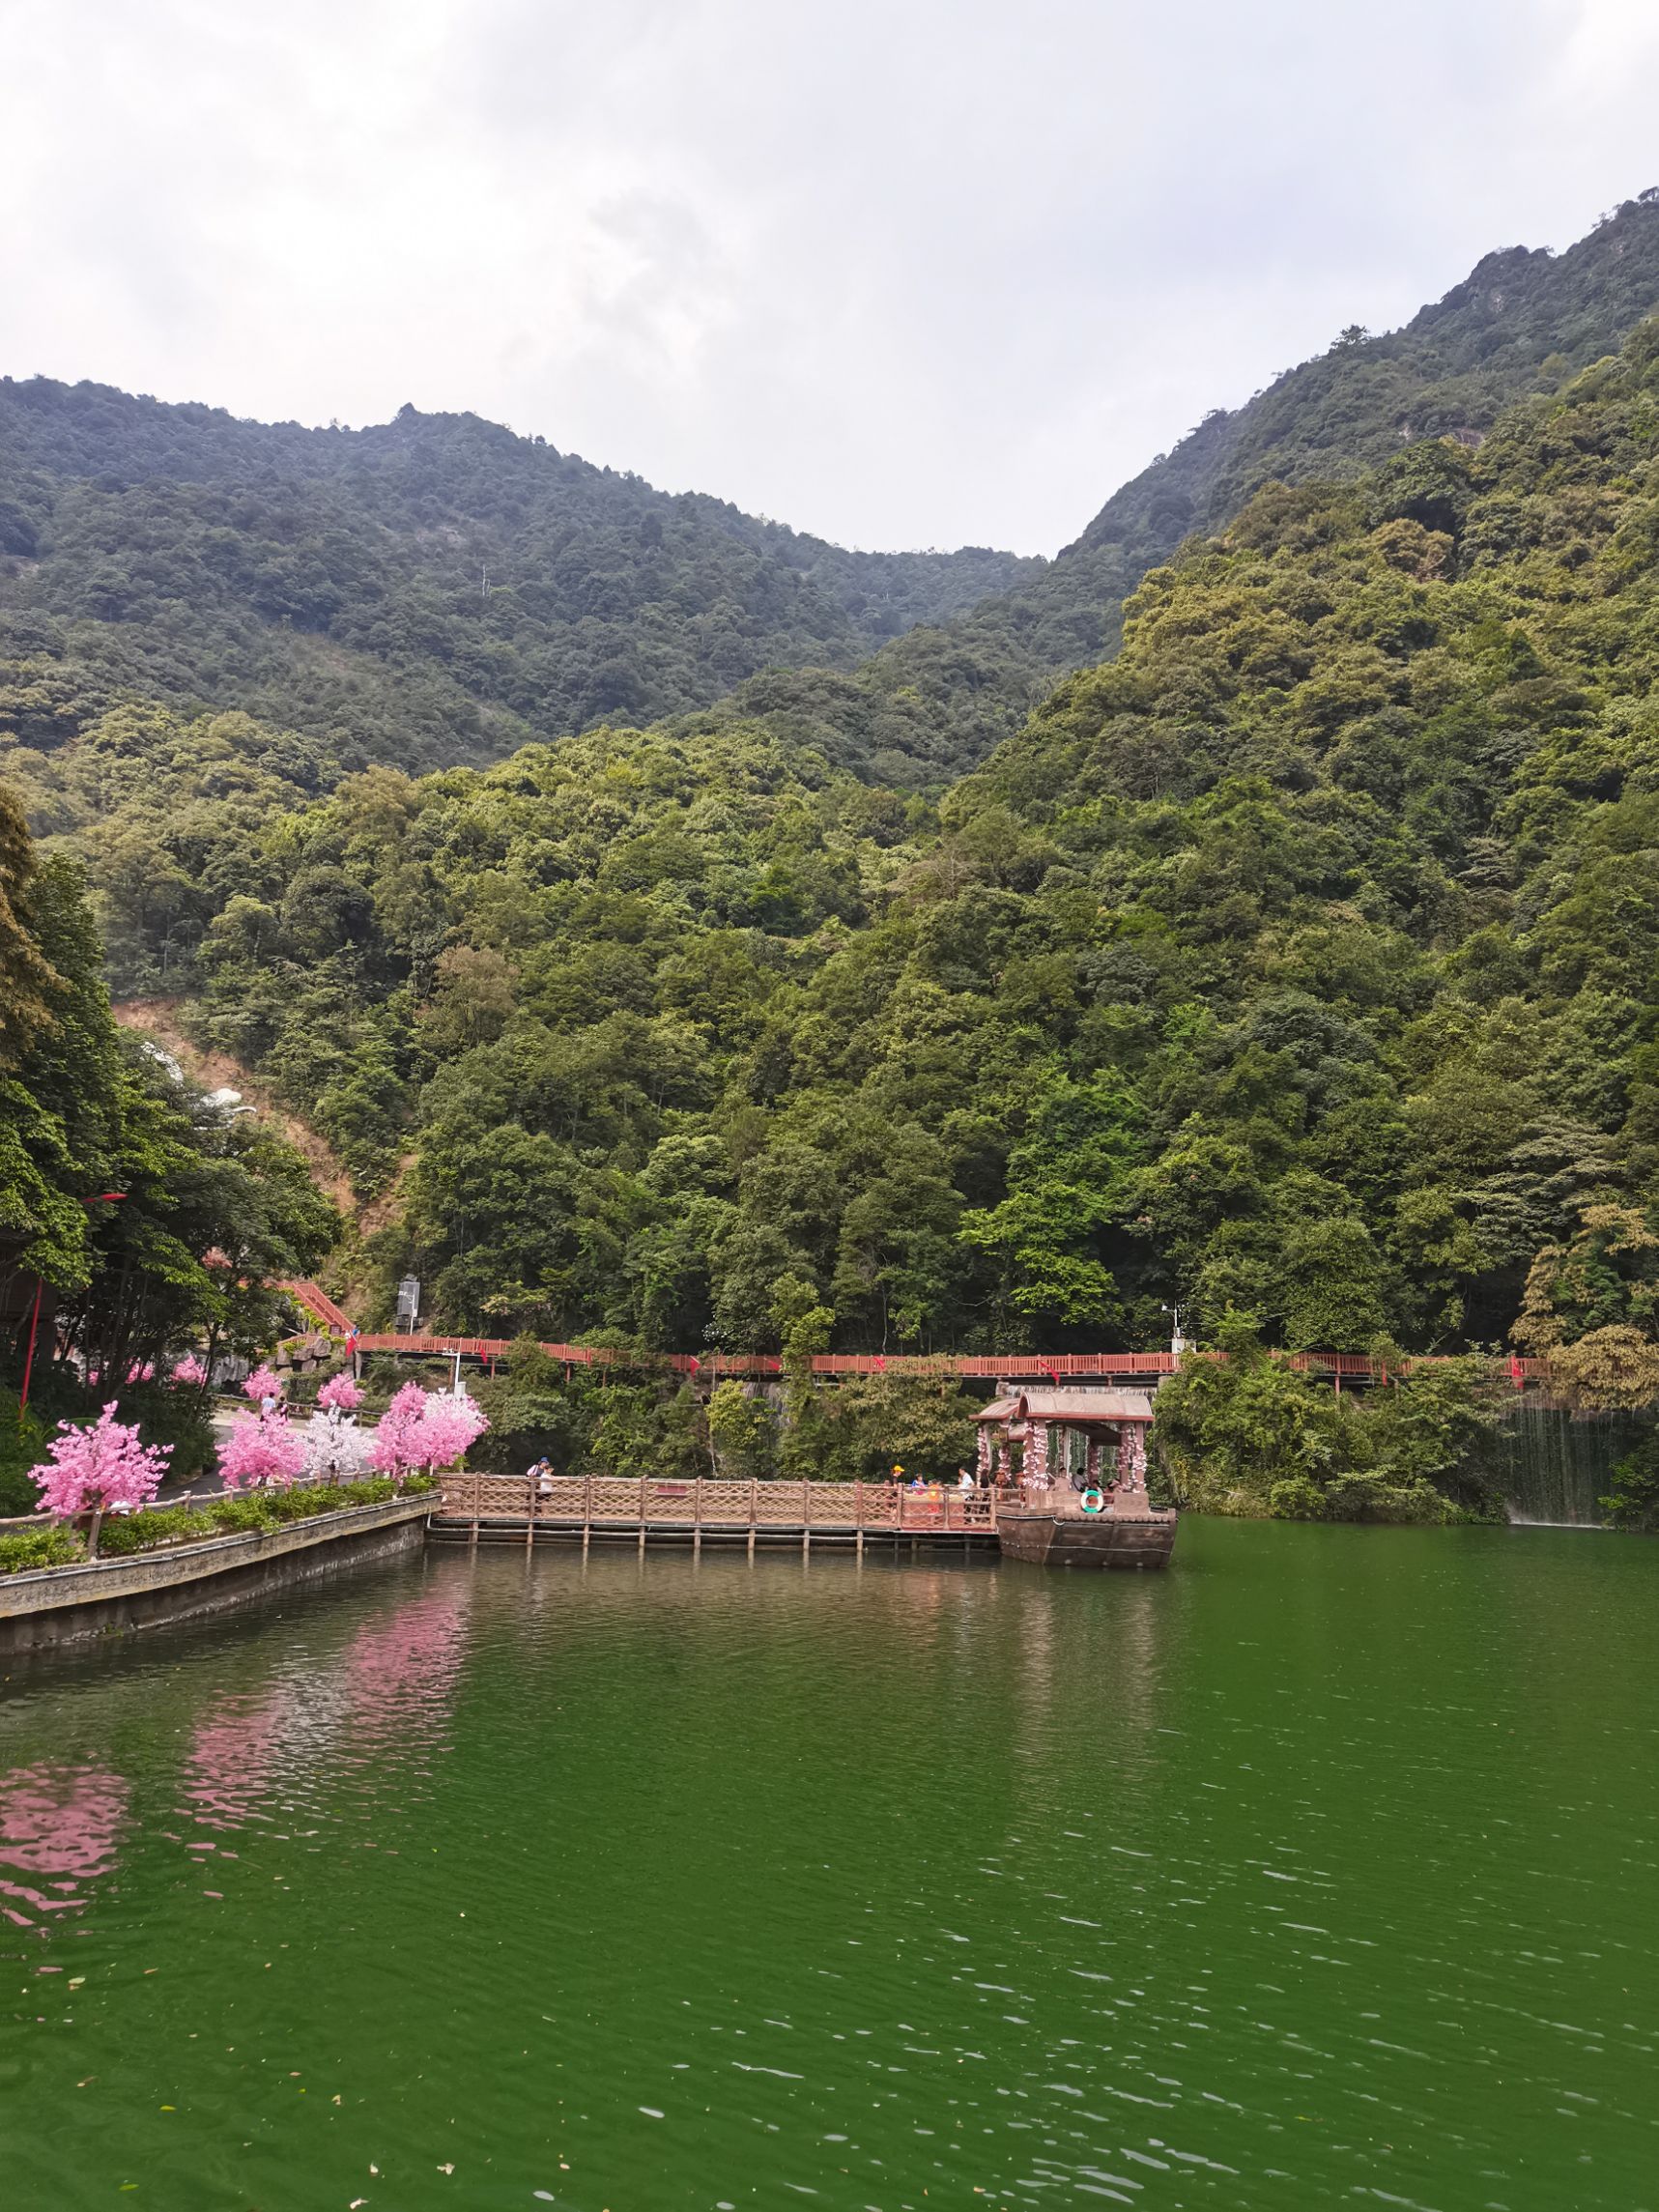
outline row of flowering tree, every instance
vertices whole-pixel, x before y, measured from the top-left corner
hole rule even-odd
[[[348,1376],[337,1377],[319,1393],[320,1410],[303,1427],[287,1420],[279,1379],[267,1368],[250,1376],[244,1387],[260,1408],[235,1420],[218,1451],[220,1476],[227,1490],[289,1486],[299,1480],[348,1478],[373,1468],[401,1484],[411,1474],[452,1466],[489,1424],[471,1397],[403,1386],[371,1436],[360,1435],[352,1419],[363,1393]],[[31,1470],[43,1512],[65,1520],[92,1514],[88,1555],[96,1557],[103,1515],[109,1510],[134,1511],[154,1501],[173,1448],[144,1446],[136,1425],[117,1422],[118,1401],[110,1401],[91,1425],[61,1422],[46,1460]]]
[[[362,1392],[345,1377],[318,1394],[323,1411],[302,1427],[290,1422],[279,1403],[237,1420],[218,1454],[226,1488],[289,1484],[303,1476],[313,1479],[357,1475],[371,1467],[401,1484],[411,1474],[451,1466],[488,1426],[487,1417],[469,1396],[424,1392],[415,1383],[403,1386],[370,1437],[362,1437],[345,1416],[361,1402]]]

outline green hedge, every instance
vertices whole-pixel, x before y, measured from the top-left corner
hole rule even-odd
[[[72,1530],[59,1526],[46,1527],[0,1537],[0,1573],[13,1573],[68,1564],[80,1558],[83,1550],[81,1540]]]

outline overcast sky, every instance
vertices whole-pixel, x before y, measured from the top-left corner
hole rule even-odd
[[[473,410],[672,489],[698,488],[852,545],[983,543],[1050,552],[1076,533],[1112,489],[1216,405],[1233,404],[1352,322],[1389,328],[1500,244],[1566,245],[1609,207],[1659,180],[1659,0],[0,0],[0,50],[9,85],[0,240],[0,372],[92,379],[265,417],[372,422],[400,406]]]

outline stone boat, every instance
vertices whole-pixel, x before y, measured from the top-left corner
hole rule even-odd
[[[995,1484],[997,1539],[1004,1555],[1051,1566],[1153,1568],[1166,1564],[1173,1550],[1178,1519],[1176,1511],[1151,1506],[1146,1487],[1146,1439],[1154,1417],[1149,1394],[1128,1390],[1028,1390],[993,1402],[978,1415],[980,1479]]]

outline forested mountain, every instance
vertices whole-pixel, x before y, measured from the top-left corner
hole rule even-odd
[[[381,768],[291,814],[219,826],[190,866],[214,903],[198,960],[198,1033],[254,1062],[329,1134],[367,1189],[398,1173],[405,1219],[376,1250],[382,1278],[412,1269],[445,1323],[550,1335],[607,1328],[654,1346],[774,1345],[792,1315],[821,1309],[844,1345],[1156,1342],[1178,1301],[1206,1335],[1244,1310],[1281,1343],[1360,1348],[1384,1332],[1416,1346],[1559,1339],[1651,1345],[1659,1158],[1659,324],[1646,324],[1618,357],[1507,412],[1481,445],[1424,440],[1352,481],[1264,486],[1219,536],[1194,537],[1131,598],[1119,657],[1073,678],[939,805],[873,788],[763,728],[601,733],[415,782]],[[136,939],[150,925],[113,884],[117,918]]]
[[[704,714],[526,745],[494,767],[341,772],[329,736],[130,691],[55,745],[52,718],[105,641],[196,641],[187,619],[92,622],[14,678],[11,775],[37,816],[91,867],[120,985],[189,991],[184,1020],[258,1070],[329,1138],[363,1191],[395,1191],[397,1219],[363,1267],[421,1275],[441,1321],[546,1335],[609,1330],[654,1347],[771,1344],[806,1311],[847,1345],[1157,1340],[1178,1300],[1211,1332],[1235,1308],[1288,1344],[1542,1342],[1649,1329],[1648,1201],[1659,1160],[1650,696],[1659,668],[1656,326],[1576,376],[1566,366],[1652,287],[1659,207],[1645,199],[1562,257],[1504,257],[1391,340],[1350,338],[1129,489],[1033,589],[987,605],[952,633],[922,627],[856,675],[767,674]],[[881,786],[872,763],[936,774],[962,730],[987,745],[1025,680],[973,643],[1017,633],[1031,672],[1083,607],[1060,589],[1091,560],[1132,570],[1177,534],[1180,550],[1129,598],[1122,652],[1067,682],[941,795]],[[364,465],[375,498],[413,500],[409,469]],[[20,557],[9,589],[34,591],[52,560]],[[1538,387],[1493,421],[1503,388]],[[496,451],[481,425],[455,451]]]
[[[1623,205],[1563,254],[1515,247],[1488,255],[1464,282],[1399,330],[1377,335],[1351,328],[1323,355],[1288,371],[1238,410],[1214,412],[1175,448],[1115,493],[1075,542],[1032,578],[940,626],[920,626],[886,646],[854,675],[771,673],[750,683],[701,725],[760,716],[777,734],[816,745],[831,760],[886,782],[930,787],[971,768],[1032,709],[1061,673],[1093,663],[1117,646],[1122,600],[1190,533],[1220,529],[1263,483],[1351,476],[1382,463],[1411,441],[1444,436],[1475,444],[1504,407],[1530,392],[1549,391],[1618,345],[1641,319],[1659,309],[1659,188]]]
[[[1059,675],[1115,648],[1122,599],[1190,532],[1218,529],[1264,481],[1353,474],[1423,436],[1475,441],[1512,399],[1559,388],[1659,306],[1659,196],[1645,193],[1561,255],[1517,248],[1495,254],[1402,330],[1375,337],[1354,330],[1235,412],[1217,412],[1110,500],[1074,544],[1049,564],[974,549],[953,554],[851,554],[695,495],[672,497],[469,416],[417,416],[361,431],[245,423],[211,408],[164,406],[95,386],[0,380],[0,749],[43,826],[59,830],[101,816],[104,764],[76,758],[112,706],[161,706],[166,729],[238,712],[237,759],[270,800],[330,789],[340,775],[380,761],[412,770],[497,760],[530,738],[685,715],[694,732],[756,725],[872,782],[938,791],[1019,724]]]
[[[407,406],[392,422],[356,431],[244,422],[206,406],[168,406],[97,386],[0,379],[0,724],[27,747],[50,749],[75,737],[125,694],[188,709],[234,707],[309,738],[328,777],[382,760],[414,769],[495,759],[529,737],[577,731],[608,718],[655,719],[716,701],[760,668],[810,663],[848,670],[907,626],[947,617],[1044,565],[997,552],[851,553],[699,495],[673,496],[471,416],[422,416]]]

